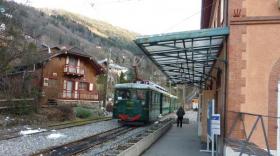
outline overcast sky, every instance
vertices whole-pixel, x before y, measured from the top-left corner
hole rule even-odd
[[[40,8],[61,9],[76,13],[95,19],[101,20],[126,29],[139,33],[143,35],[182,31],[190,30],[199,29],[200,25],[200,20],[201,0],[15,0],[13,1],[24,3],[36,7]]]

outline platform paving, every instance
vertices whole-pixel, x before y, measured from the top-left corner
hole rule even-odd
[[[177,127],[174,123],[173,125],[169,131],[155,143],[145,152],[141,155],[144,156],[210,156],[210,153],[208,153],[200,152],[200,141],[198,136],[197,135],[197,130],[195,125],[196,124],[192,122],[189,124],[183,124],[182,128]]]

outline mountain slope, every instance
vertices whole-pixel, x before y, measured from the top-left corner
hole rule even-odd
[[[110,48],[112,52],[112,57],[118,57],[124,55],[132,55],[140,52],[137,46],[132,41],[137,34],[118,27],[115,27],[107,23],[91,19],[84,17],[71,13],[65,11],[57,10],[56,11],[50,10],[38,10],[34,8],[18,4],[11,2],[5,2],[4,5],[8,8],[16,8],[13,12],[13,17],[22,24],[24,32],[28,35],[40,42],[52,46],[62,45],[71,46],[77,46],[99,59],[107,57]]]
[[[50,47],[55,46],[76,46],[83,50],[97,59],[103,59],[109,56],[109,51],[111,51],[111,59],[113,59],[115,63],[132,69],[133,57],[136,54],[142,54],[139,48],[134,44],[133,40],[137,35],[137,34],[118,27],[113,26],[107,23],[91,19],[61,10],[47,10],[45,9],[41,10],[11,2],[4,1],[0,0],[0,2],[2,1],[5,8],[12,14],[14,19],[20,24],[25,34],[32,37],[37,43],[37,45],[44,43]],[[149,79],[164,85],[166,84],[165,76],[158,70],[152,62],[145,58],[144,58],[138,70],[139,74],[142,79]]]

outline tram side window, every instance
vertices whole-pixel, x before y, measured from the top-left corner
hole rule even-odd
[[[158,103],[158,97],[156,93],[154,92],[152,92],[152,102],[153,104]]]
[[[156,93],[154,93],[153,96],[153,103],[160,103],[160,95]]]

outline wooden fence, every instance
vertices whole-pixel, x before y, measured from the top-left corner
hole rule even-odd
[[[11,111],[18,109],[26,109],[35,110],[37,109],[35,103],[36,105],[35,99],[33,98],[24,98],[20,99],[0,99],[0,111],[6,111],[4,110]]]

